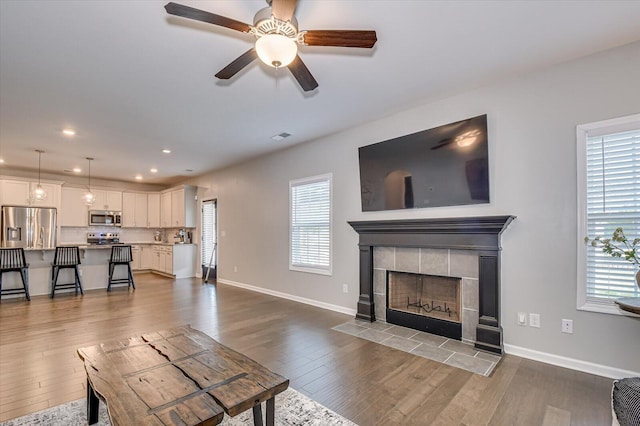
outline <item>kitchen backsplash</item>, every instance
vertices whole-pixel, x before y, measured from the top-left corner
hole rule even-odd
[[[154,232],[158,230],[164,232],[165,240],[173,243],[173,239],[167,239],[175,234],[175,230],[165,229],[167,230],[153,229],[127,228],[109,227],[99,227],[94,226],[90,227],[62,227],[60,231],[60,243],[77,243],[86,242],[87,233],[110,232],[118,233],[120,237],[120,241],[124,243],[133,242],[152,242],[154,239]]]
[[[154,231],[161,231],[164,236],[164,242],[172,243],[179,240],[174,237],[180,228],[160,229],[127,228],[109,227],[101,227],[94,226],[90,227],[60,227],[60,244],[66,244],[86,242],[87,233],[110,232],[119,233],[120,241],[124,243],[143,242],[152,242],[154,239]],[[187,230],[192,232],[196,230],[191,228]],[[196,243],[194,234],[193,243]]]

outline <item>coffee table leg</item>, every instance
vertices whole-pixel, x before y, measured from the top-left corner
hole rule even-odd
[[[99,406],[99,399],[93,390],[91,383],[87,379],[87,412],[88,424],[90,425],[94,424],[98,422]]]
[[[261,404],[258,404],[253,407],[253,410],[254,426],[263,426]]]
[[[275,416],[275,397],[272,397],[266,401],[266,426],[275,426],[274,418]]]

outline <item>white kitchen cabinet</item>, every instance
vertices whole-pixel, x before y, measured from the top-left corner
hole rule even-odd
[[[132,255],[132,260],[131,264],[132,270],[140,270],[141,268],[141,250],[140,246],[136,245],[135,245],[131,247]]]
[[[166,274],[172,275],[179,278],[195,277],[195,271],[194,265],[197,246],[193,244],[177,244],[175,245],[155,245],[152,247],[153,251],[152,262],[152,270]]]
[[[32,192],[37,188],[38,182],[25,180],[0,180],[0,205],[29,206],[60,208],[60,184],[47,183],[43,182],[40,184],[48,196],[42,201],[33,200],[31,196]]]
[[[162,264],[162,269],[161,267],[161,255],[162,251],[159,246],[154,246],[152,249],[152,270],[161,272],[164,268],[164,264]]]
[[[29,205],[40,207],[51,207],[58,208],[60,207],[61,189],[61,184],[41,183],[41,186],[45,191],[47,195],[45,199],[40,201],[32,199]],[[29,186],[29,193],[33,193],[37,187],[38,182],[32,181]]]
[[[135,227],[142,228],[147,227],[148,222],[147,219],[147,194],[143,193],[134,193],[124,192],[122,195],[122,227]]]
[[[161,212],[160,201],[160,193],[148,193],[147,214],[147,227],[152,228],[161,228],[160,210]]]
[[[198,188],[192,186],[184,185],[182,187],[171,189],[160,194],[160,224],[162,228],[192,228],[196,227],[196,204],[195,196]]]
[[[2,205],[6,205],[25,206],[29,205],[29,181],[24,181],[4,180],[1,182],[2,192]]]
[[[153,247],[149,245],[141,245],[140,270],[141,269],[147,270],[149,269],[153,269],[153,258],[154,254]]]
[[[185,223],[185,191],[186,190],[182,189],[171,191],[171,226],[180,227],[186,226]]]
[[[161,198],[161,223],[163,228],[191,228],[196,227],[196,202],[195,197],[197,188],[186,185],[185,186],[162,193]]]
[[[175,244],[172,248],[172,274],[177,278],[182,278],[195,277],[196,270],[195,265],[197,253],[197,245],[193,244]]]
[[[173,251],[171,247],[168,248],[168,249],[164,251],[163,256],[163,263],[164,267],[163,271],[168,274],[173,274]]]
[[[122,191],[116,191],[91,189],[95,197],[95,201],[91,208],[93,210],[99,210],[122,211]]]
[[[160,198],[160,202],[161,206],[160,211],[161,227],[166,228],[172,227],[172,220],[171,216],[172,212],[172,196],[171,192],[166,192],[161,194]]]
[[[88,207],[84,204],[83,197],[86,191],[85,189],[62,187],[61,194],[61,206],[58,217],[58,222],[60,226],[79,227],[88,227]]]
[[[155,255],[153,269],[159,272],[167,274],[172,274],[173,268],[172,257],[173,259],[173,248],[170,246],[158,245],[153,247],[154,253]]]

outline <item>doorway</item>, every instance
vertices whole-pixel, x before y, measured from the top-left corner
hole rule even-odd
[[[201,252],[202,274],[202,278],[216,279],[217,275],[217,199],[203,201],[202,207],[201,226],[202,231],[201,242]]]

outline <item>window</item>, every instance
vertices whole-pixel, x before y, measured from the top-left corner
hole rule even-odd
[[[329,174],[290,182],[290,269],[300,271],[331,275],[331,210],[332,176]]]
[[[217,244],[216,212],[217,206],[216,200],[208,200],[203,202],[202,207],[202,225],[201,254],[202,271],[203,277],[207,277],[207,272],[209,272],[209,277],[216,278],[217,257],[217,253],[214,252]],[[210,267],[211,271],[207,271]]]
[[[579,211],[578,230],[578,309],[612,313],[619,313],[613,302],[619,297],[639,297],[640,293],[635,283],[636,270],[633,264],[623,259],[614,258],[597,248],[584,244],[581,239],[586,236],[593,238],[597,236],[609,238],[618,227],[623,227],[626,237],[632,239],[640,236],[640,114],[632,116],[577,126],[578,175],[578,207]]]

